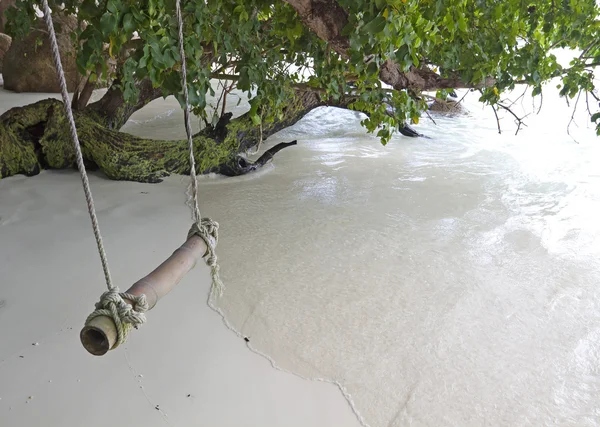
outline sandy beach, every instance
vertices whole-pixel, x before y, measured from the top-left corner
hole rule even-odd
[[[0,181],[0,419],[5,427],[52,426],[213,426],[352,426],[358,424],[345,399],[333,385],[304,380],[273,369],[267,360],[249,351],[243,341],[225,327],[219,315],[207,307],[208,271],[204,265],[197,266],[174,291],[149,313],[149,322],[133,334],[125,346],[102,357],[92,357],[81,346],[78,335],[84,320],[105,286],[96,252],[78,175],[73,171],[45,172],[34,178],[19,176]],[[172,177],[159,186],[109,181],[93,174],[91,178],[103,232],[115,280],[125,288],[154,268],[182,243],[189,226],[189,216],[183,195],[185,185],[182,178]]]

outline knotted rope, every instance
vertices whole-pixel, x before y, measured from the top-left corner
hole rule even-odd
[[[119,288],[112,283],[107,257],[104,247],[91,190],[78,137],[63,69],[50,8],[47,0],[42,0],[44,17],[48,30],[51,50],[59,81],[64,108],[68,121],[75,152],[76,163],[80,174],[89,214],[103,270],[108,291],[103,294],[96,306],[96,310],[87,318],[86,323],[95,317],[103,315],[111,317],[117,327],[118,335],[115,346],[123,343],[132,327],[137,327],[147,321],[143,313],[148,310],[145,295],[139,297],[119,292]],[[126,303],[123,298],[131,300],[134,305],[133,307]]]
[[[188,194],[188,204],[192,211],[192,218],[194,222],[188,234],[188,238],[195,234],[201,237],[206,244],[208,249],[208,255],[205,260],[207,264],[211,269],[211,274],[212,282],[210,296],[222,295],[223,285],[219,276],[219,267],[217,262],[216,247],[218,240],[218,232],[219,224],[209,218],[202,218],[200,213],[198,201],[198,189],[195,164],[194,145],[191,126],[189,96],[187,84],[187,79],[186,60],[184,46],[183,21],[181,10],[181,0],[176,0],[176,17],[178,25],[178,38],[181,61],[181,76],[184,99],[184,115],[185,127],[188,143],[190,167],[190,190]]]
[[[138,329],[138,326],[146,322],[146,317],[144,314],[149,308],[146,300],[146,296],[142,294],[138,296],[127,293],[119,293],[118,290],[109,290],[102,294],[99,302],[95,304],[96,309],[88,316],[85,323],[87,324],[96,317],[103,316],[110,317],[114,322],[117,332],[117,338],[114,347],[123,344],[126,340],[129,333],[132,328]],[[125,299],[131,301],[132,305],[126,302]]]
[[[219,276],[219,266],[217,262],[217,256],[215,251],[218,240],[218,232],[219,224],[215,221],[209,218],[203,218],[200,223],[194,223],[190,229],[188,234],[188,238],[194,235],[201,237],[206,244],[208,249],[208,254],[205,260],[206,264],[211,268],[211,276],[212,280],[211,291],[211,297],[216,296],[221,296],[223,292],[224,286]]]

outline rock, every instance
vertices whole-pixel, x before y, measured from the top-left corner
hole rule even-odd
[[[8,50],[11,44],[11,37],[5,34],[0,33],[0,73],[2,73],[3,58],[6,53]]]
[[[60,93],[60,88],[51,52],[50,45],[43,20],[39,19],[36,24],[36,28],[25,39],[15,39],[4,56],[3,65],[4,89],[16,92],[35,92]],[[53,16],[61,58],[69,92],[74,91],[82,79],[76,68],[76,47],[70,39],[70,34],[77,26],[77,19],[73,16],[66,16],[55,13]]]
[[[0,33],[4,33],[5,31],[5,27],[7,19],[5,13],[5,12],[8,8],[13,6],[16,4],[16,0],[0,0]]]
[[[436,100],[429,104],[429,111],[440,113],[448,115],[455,115],[466,114],[467,110],[459,103],[450,99],[444,101],[440,100]]]

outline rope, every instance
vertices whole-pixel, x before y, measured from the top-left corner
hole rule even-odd
[[[191,125],[189,98],[187,83],[186,59],[184,48],[183,20],[181,10],[181,0],[176,0],[176,15],[178,26],[178,38],[181,61],[181,76],[184,99],[184,119],[188,143],[190,167],[190,186],[191,188],[188,201],[192,211],[192,217],[194,222],[188,234],[188,238],[193,235],[197,235],[203,239],[207,246],[208,252],[206,259],[206,263],[211,269],[211,274],[212,282],[210,295],[222,295],[223,289],[223,285],[219,276],[219,267],[217,262],[216,247],[218,240],[218,232],[219,224],[215,221],[209,218],[202,218],[200,213],[198,201],[198,189],[195,164],[194,147]]]
[[[206,258],[206,263],[211,269],[211,277],[212,281],[211,290],[211,297],[215,296],[221,296],[223,292],[224,286],[220,278],[219,273],[220,268],[217,262],[217,258],[215,249],[218,241],[218,230],[219,224],[209,218],[203,218],[200,223],[194,223],[190,229],[188,236],[196,235],[202,238],[206,244],[208,249],[208,255]]]
[[[117,330],[117,338],[113,348],[125,342],[131,329],[136,328],[147,321],[144,313],[148,310],[148,306],[145,295],[138,296],[119,292],[119,288],[113,284],[99,226],[94,203],[74,119],[57,41],[48,0],[42,0],[44,18],[48,29],[51,49],[59,80],[65,113],[68,120],[75,153],[76,161],[82,181],[84,192],[108,291],[103,293],[95,307],[95,311],[90,314],[86,320],[86,324],[98,316],[107,316],[112,318]],[[218,239],[218,223],[210,219],[201,217],[198,205],[198,192],[190,117],[189,99],[183,35],[183,22],[181,14],[180,0],[176,0],[176,11],[178,23],[180,53],[182,61],[182,67],[181,71],[185,102],[184,117],[189,150],[192,211],[194,222],[188,234],[188,238],[193,235],[197,235],[203,239],[208,249],[208,256],[206,262],[211,269],[212,289],[217,295],[221,295],[223,286],[219,276],[219,268],[215,251]]]
[[[102,239],[96,214],[88,178],[85,168],[83,158],[72,111],[63,69],[49,6],[47,0],[43,0],[44,17],[48,28],[52,53],[59,80],[64,107],[70,127],[71,136],[75,149],[76,161],[81,177],[86,200],[91,221],[107,285],[109,289],[113,289],[112,281],[109,269],[107,258]]]
[[[117,330],[117,338],[113,348],[124,343],[128,335],[132,328],[138,329],[139,326],[146,322],[146,317],[144,314],[149,307],[144,294],[138,296],[127,293],[119,293],[118,290],[109,290],[102,294],[99,302],[95,304],[96,309],[88,316],[85,322],[87,324],[96,317],[105,316],[112,318]],[[125,299],[131,301],[131,305],[125,301]]]
[[[117,328],[118,335],[115,347],[126,341],[127,335],[132,327],[136,328],[147,320],[143,313],[149,309],[144,295],[136,296],[119,292],[118,287],[113,284],[98,222],[88,177],[86,172],[71,105],[57,41],[48,0],[42,0],[44,17],[48,30],[51,49],[59,80],[64,108],[69,124],[71,136],[75,151],[76,163],[82,180],[83,188],[102,266],[108,291],[103,294],[96,306],[96,310],[86,319],[86,324],[92,319],[101,315],[111,316]],[[133,307],[126,303],[122,298],[126,298],[132,301]]]
[[[179,46],[181,61],[181,77],[185,103],[184,113],[185,129],[187,134],[189,155],[190,169],[190,176],[192,207],[192,212],[194,223],[200,222],[201,218],[198,202],[198,191],[195,164],[194,147],[191,126],[189,99],[189,95],[187,85],[187,74],[184,47],[183,22],[181,11],[180,0],[176,0],[176,13],[178,24],[178,30]]]

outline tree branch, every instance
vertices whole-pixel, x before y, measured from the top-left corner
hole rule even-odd
[[[348,12],[335,0],[283,0],[294,8],[305,26],[321,39],[329,43],[333,50],[344,58],[349,59],[348,53],[350,45],[349,38],[343,35],[343,29],[348,23]],[[399,65],[388,59],[381,67],[379,76],[382,81],[397,90],[411,89],[418,91],[431,91],[444,89],[465,88],[475,88],[490,87],[495,84],[495,80],[487,77],[484,81],[472,83],[461,80],[458,76],[445,78],[430,70],[413,67],[407,72],[402,72]]]

